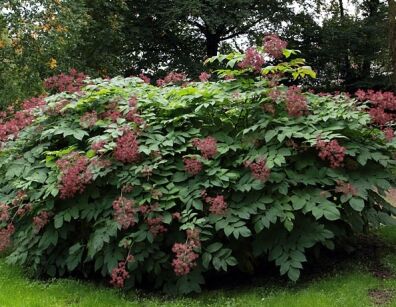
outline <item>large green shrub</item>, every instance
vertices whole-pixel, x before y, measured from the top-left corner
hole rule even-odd
[[[213,82],[207,82],[208,74],[201,75],[202,82],[184,82],[183,75],[175,73],[159,83],[166,86],[152,86],[137,78],[92,79],[82,92],[55,94],[44,99],[48,105],[26,110],[36,118],[16,136],[10,133],[4,138],[0,159],[0,239],[3,247],[13,241],[8,261],[30,267],[39,274],[54,276],[68,274],[112,276],[114,286],[149,284],[169,292],[186,293],[200,290],[206,272],[225,271],[230,267],[253,268],[261,258],[272,261],[292,280],[298,280],[308,250],[316,246],[331,248],[343,238],[380,224],[393,222],[391,215],[396,212],[383,198],[393,179],[395,141],[388,142],[380,130],[372,126],[364,106],[357,107],[354,100],[342,95],[320,97],[311,93],[301,93],[299,89],[278,84],[268,75],[282,72],[295,78],[314,73],[299,58],[260,69],[264,62],[256,50],[252,49],[246,53],[214,57],[210,62],[226,62],[227,69],[218,71],[219,75],[229,77]],[[289,56],[295,52],[285,49],[282,54]]]

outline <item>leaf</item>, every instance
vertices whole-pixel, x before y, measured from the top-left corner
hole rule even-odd
[[[202,263],[203,267],[207,269],[209,266],[210,262],[212,258],[212,255],[211,254],[206,252],[207,253],[203,253],[202,258]]]
[[[292,52],[292,50],[287,49],[283,49],[283,52],[282,52],[285,57],[288,58],[291,56]]]
[[[338,208],[333,205],[329,206],[326,206],[323,211],[325,212],[323,213],[326,219],[331,221],[338,220],[340,217],[340,213],[338,209]]]
[[[5,175],[6,177],[6,178],[10,179],[14,177],[18,177],[21,176],[24,170],[26,165],[22,162],[18,162],[12,163],[7,167],[7,171]],[[19,161],[21,161],[20,159]]]
[[[360,212],[364,209],[365,204],[363,199],[354,197],[349,200],[349,203],[354,210]]]
[[[54,221],[54,225],[56,229],[58,229],[62,227],[63,225],[63,215],[59,214],[55,216]]]
[[[238,264],[238,262],[236,258],[231,256],[232,257],[228,257],[226,260],[227,264],[231,266],[234,266]]]
[[[267,143],[275,137],[278,133],[278,131],[276,130],[270,130],[266,132],[265,136],[265,140]]]
[[[40,183],[44,183],[46,181],[47,177],[47,169],[36,169],[33,171],[33,175],[30,176],[26,178],[27,180]]]
[[[73,254],[75,253],[82,248],[82,245],[79,243],[77,243],[75,244],[69,248],[69,254]]]
[[[88,249],[88,257],[92,259],[95,254],[100,250],[102,249],[105,243],[109,243],[111,238],[116,236],[118,229],[119,226],[117,222],[110,220],[109,220],[101,227],[95,230],[91,235],[88,241],[87,247]]]
[[[300,275],[300,270],[292,267],[288,270],[287,274],[290,280],[295,281],[297,281],[299,279]]]
[[[368,158],[369,160],[370,155],[368,151],[369,150],[363,150],[363,152],[357,157],[357,161],[362,165],[366,165]]]
[[[187,180],[188,176],[189,175],[185,172],[176,172],[173,177],[173,180],[172,181],[176,183],[182,182]]]
[[[295,210],[300,210],[305,207],[306,201],[305,199],[300,197],[296,195],[293,195],[290,199],[292,203],[294,211]]]
[[[213,243],[206,248],[207,251],[212,254],[216,252],[222,248],[223,244],[218,242],[214,242],[216,243]]]
[[[40,240],[39,245],[41,248],[45,249],[49,247],[50,245],[55,246],[57,245],[58,239],[58,232],[52,227],[47,227]]]
[[[251,229],[249,229],[245,226],[238,228],[238,230],[239,234],[243,237],[250,237],[252,234],[250,230]]]

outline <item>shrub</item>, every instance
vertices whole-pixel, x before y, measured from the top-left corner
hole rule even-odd
[[[200,290],[207,272],[226,271],[231,267],[252,267],[261,259],[272,261],[293,281],[298,279],[308,251],[317,245],[331,248],[342,239],[383,223],[392,223],[395,210],[382,198],[393,182],[395,141],[388,142],[381,130],[373,126],[365,105],[357,106],[355,100],[342,95],[323,97],[281,84],[282,78],[298,78],[314,74],[299,57],[281,63],[277,46],[285,49],[286,44],[272,37],[264,41],[270,47],[272,58],[263,56],[264,48],[251,49],[245,54],[220,55],[208,60],[208,64],[215,62],[225,63],[226,68],[216,71],[219,81],[209,81],[206,73],[203,82],[191,82],[180,74],[173,74],[172,80],[158,87],[148,84],[137,78],[96,79],[77,92],[63,92],[45,98],[46,105],[28,110],[34,118],[7,139],[3,138],[0,159],[0,245],[3,249],[13,241],[8,261],[31,267],[40,275],[55,276],[70,274],[93,276],[100,274],[117,287],[132,287],[143,283],[173,293],[187,293]],[[282,54],[287,57],[295,55],[296,51],[281,49]],[[269,60],[271,65],[265,66],[264,59]]]

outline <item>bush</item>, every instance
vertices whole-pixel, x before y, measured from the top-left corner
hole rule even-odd
[[[343,95],[322,97],[311,93],[303,93],[298,87],[281,85],[277,77],[281,73],[290,80],[314,74],[301,59],[295,58],[287,62],[281,62],[280,55],[293,56],[297,52],[285,49],[285,44],[272,37],[265,40],[265,47],[273,57],[270,65],[264,66],[263,48],[249,49],[246,54],[223,55],[210,59],[209,63],[226,63],[226,69],[217,70],[219,81],[208,81],[209,73],[201,74],[201,82],[189,82],[184,75],[175,73],[153,86],[138,78],[121,78],[89,80],[83,91],[59,93],[42,99],[37,108],[28,103],[22,113],[34,118],[10,131],[5,118],[1,127],[3,146],[0,157],[0,249],[4,249],[13,242],[8,261],[30,267],[39,275],[58,276],[69,274],[84,276],[109,276],[113,285],[119,287],[132,287],[143,283],[173,293],[187,293],[199,290],[207,272],[226,271],[231,267],[246,268],[255,266],[258,260],[265,258],[273,262],[293,281],[298,279],[308,251],[317,246],[333,247],[344,238],[384,223],[392,223],[395,210],[383,199],[393,180],[395,140],[388,142],[381,130],[373,126],[364,105],[357,106],[356,101]]]

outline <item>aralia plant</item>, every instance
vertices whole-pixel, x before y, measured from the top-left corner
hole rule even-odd
[[[92,80],[75,72],[46,80],[52,95],[27,100],[18,111],[10,109],[1,114],[0,131],[0,250],[9,250],[8,261],[28,267],[41,276],[101,276],[117,287],[136,287],[143,284],[180,294],[199,291],[207,273],[235,268],[252,267],[261,259],[275,262],[281,273],[294,281],[298,279],[309,250],[320,246],[331,249],[345,238],[383,224],[393,223],[396,210],[383,197],[394,181],[395,143],[372,119],[369,101],[359,102],[344,95],[324,96],[302,91],[301,87],[284,85],[315,74],[293,50],[286,49],[287,43],[274,35],[265,38],[262,46],[239,53],[217,56],[207,60],[207,66],[221,68],[200,74],[200,82],[191,81],[184,74],[175,72],[151,86],[148,76]]]

